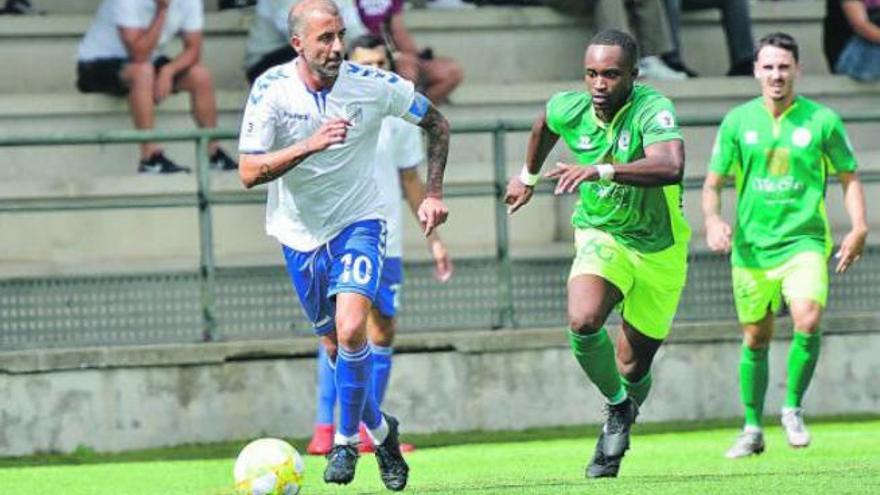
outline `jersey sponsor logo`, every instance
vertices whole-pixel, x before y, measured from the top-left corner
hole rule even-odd
[[[754,145],[758,144],[758,135],[757,131],[750,130],[745,132],[744,136],[744,140],[745,144],[750,145]]]
[[[301,113],[295,112],[284,111],[284,116],[288,119],[294,121],[302,121],[304,122],[309,120],[310,118],[309,114],[305,113]]]
[[[812,135],[808,128],[799,127],[793,131],[792,136],[792,143],[796,146],[803,148],[807,146],[810,142],[812,138]]]
[[[631,140],[631,135],[629,131],[622,131],[618,140],[618,145],[619,149],[626,152],[629,148]]]
[[[663,110],[657,114],[655,118],[658,124],[661,127],[665,129],[671,129],[675,127],[675,120],[673,114],[668,110]]]
[[[793,176],[788,176],[777,179],[771,178],[756,178],[753,180],[753,184],[756,191],[767,193],[781,193],[798,191],[802,191],[804,188],[804,184],[798,181]]]
[[[576,146],[579,150],[584,151],[589,151],[595,149],[596,145],[592,142],[590,136],[581,136]]]

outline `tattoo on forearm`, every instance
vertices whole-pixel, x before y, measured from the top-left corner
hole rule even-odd
[[[426,131],[428,136],[427,151],[427,159],[428,169],[426,181],[428,195],[439,195],[442,191],[442,185],[449,147],[449,125],[446,119],[432,105],[419,125]]]
[[[260,166],[259,171],[259,180],[262,182],[268,182],[274,180],[275,177],[272,174],[270,165],[267,163],[265,163]]]

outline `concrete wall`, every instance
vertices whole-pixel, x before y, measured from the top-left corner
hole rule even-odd
[[[49,451],[66,452],[81,446],[110,451],[248,438],[263,435],[303,437],[309,435],[314,412],[314,339],[291,339],[286,341],[0,353],[0,457]],[[488,332],[482,331],[401,336],[386,408],[401,417],[406,432],[509,429],[599,422],[603,403],[572,359],[561,329]],[[639,421],[679,420],[736,417],[740,414],[737,383],[738,330],[731,322],[678,325],[656,359],[654,389]],[[826,321],[826,333],[818,373],[805,403],[810,415],[877,411],[880,406],[880,363],[875,358],[880,350],[880,316],[860,316]],[[788,325],[784,323],[771,352],[771,377],[766,412],[776,415],[783,397]]]

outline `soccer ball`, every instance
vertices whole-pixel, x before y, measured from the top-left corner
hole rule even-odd
[[[235,462],[233,471],[236,493],[240,495],[295,495],[299,493],[304,471],[304,461],[294,447],[282,440],[271,438],[263,438],[251,442],[245,446],[239,454]]]

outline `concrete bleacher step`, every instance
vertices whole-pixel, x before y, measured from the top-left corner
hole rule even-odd
[[[467,81],[481,83],[516,83],[525,81],[570,80],[581,77],[583,49],[593,30],[588,21],[561,14],[548,8],[482,7],[474,10],[450,11],[416,10],[407,12],[406,21],[420,45],[433,47],[436,54],[454,57],[462,63]],[[84,7],[90,3],[80,0],[77,8],[61,9],[55,14],[36,17],[0,17],[0,67],[17,67],[16,77],[0,78],[0,93],[38,93],[74,91],[76,48],[93,17]],[[752,5],[754,35],[758,37],[772,30],[783,30],[793,33],[801,42],[804,67],[807,73],[826,74],[827,70],[821,51],[821,25],[823,10],[821,2],[799,0],[779,3],[759,2]],[[246,87],[242,70],[246,34],[253,13],[251,9],[207,13],[203,61],[213,71],[217,87],[225,89],[240,89]],[[683,20],[683,40],[688,64],[705,76],[724,74],[728,67],[725,42],[716,11],[685,13]]]
[[[131,128],[126,101],[98,95],[63,94],[0,95],[0,135],[84,132]],[[0,179],[133,175],[137,164],[137,149],[135,145],[69,146],[0,148]],[[547,98],[557,91],[583,89],[579,81],[500,85],[468,83],[456,95],[454,104],[441,107],[454,126],[476,120],[511,118],[530,120],[540,112]],[[681,116],[721,116],[733,106],[756,96],[758,89],[756,82],[749,78],[703,78],[677,83],[652,83],[673,99]],[[872,109],[880,99],[880,84],[859,84],[840,76],[809,76],[799,82],[798,88],[803,94],[827,104],[844,114]],[[450,150],[451,180],[472,181],[471,175],[487,178],[491,176],[492,142],[489,134],[454,134]],[[880,129],[880,122],[848,124],[848,131],[866,169],[880,169],[880,142],[875,138]],[[699,126],[685,128],[690,173],[702,175],[715,134],[715,126]],[[187,97],[177,94],[160,107],[157,126],[162,129],[192,129]],[[238,128],[242,103],[246,96],[244,91],[224,91],[217,93],[221,127]],[[514,132],[507,136],[506,156],[509,162],[522,162],[528,132]],[[190,143],[167,144],[169,155],[183,164],[194,164],[194,146]],[[234,151],[237,143],[227,142],[223,145]]]

